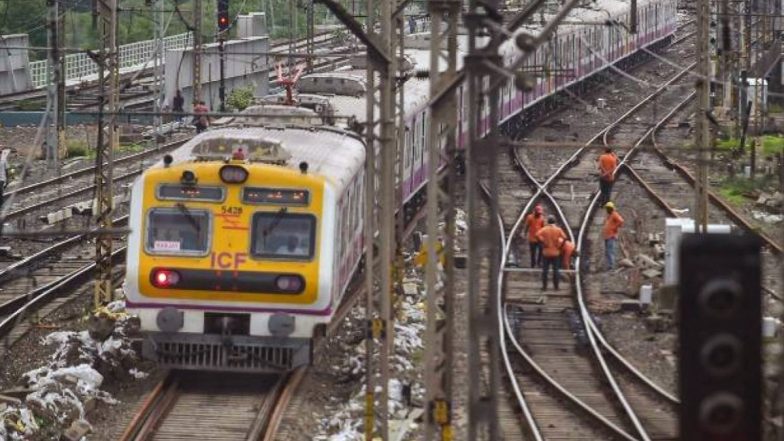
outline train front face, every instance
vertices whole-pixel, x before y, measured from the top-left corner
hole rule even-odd
[[[130,225],[137,226],[129,236],[128,265],[125,288],[129,310],[140,317],[143,336],[143,355],[165,366],[190,369],[264,372],[286,370],[309,362],[311,340],[316,327],[327,322],[332,314],[330,273],[333,254],[330,238],[334,229],[334,213],[328,208],[337,205],[330,187],[321,177],[274,165],[214,161],[210,162],[190,162],[147,170],[134,185]]]

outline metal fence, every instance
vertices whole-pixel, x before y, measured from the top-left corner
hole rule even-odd
[[[147,40],[120,46],[119,50],[120,70],[126,71],[146,65],[150,67],[154,66],[154,59],[156,44],[156,40]],[[65,70],[66,82],[89,80],[97,78],[98,66],[86,53],[66,54]],[[29,69],[32,81],[33,87],[38,88],[45,87],[49,82],[47,68],[47,60],[29,62]],[[182,49],[192,44],[191,33],[184,33],[167,37],[163,40],[164,50],[171,50]]]

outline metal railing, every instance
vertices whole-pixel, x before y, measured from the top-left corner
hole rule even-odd
[[[147,40],[119,46],[119,52],[120,69],[126,71],[136,67],[143,66],[146,62],[149,67],[155,66],[152,59],[155,54],[156,40]],[[66,54],[65,70],[66,82],[82,81],[91,76],[97,76],[98,66],[86,53]],[[29,70],[33,86],[37,88],[45,87],[49,82],[47,60],[29,62]],[[184,33],[167,37],[163,39],[164,50],[171,50],[182,49],[192,44],[191,33]]]

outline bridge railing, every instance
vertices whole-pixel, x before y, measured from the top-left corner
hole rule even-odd
[[[140,67],[147,63],[147,67],[155,66],[153,58],[156,47],[156,40],[147,40],[119,46],[119,55],[120,69],[126,71],[136,67]],[[98,66],[86,53],[66,54],[65,69],[66,82],[76,82],[89,79],[95,79],[90,76],[97,77]],[[47,60],[29,62],[29,69],[33,86],[37,88],[45,87],[49,82],[47,68]],[[163,38],[164,50],[182,49],[192,44],[191,33],[184,33]]]

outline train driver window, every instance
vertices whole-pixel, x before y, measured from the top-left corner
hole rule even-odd
[[[258,212],[254,214],[252,222],[252,233],[251,247],[253,256],[260,258],[292,259],[297,260],[308,260],[313,257],[315,245],[315,231],[316,225],[315,216],[308,214],[288,213],[282,209],[277,212]]]
[[[183,205],[179,208],[161,208],[150,211],[147,224],[146,250],[151,253],[158,254],[189,254],[202,255],[208,252],[209,248],[210,219],[208,211],[189,209]]]

